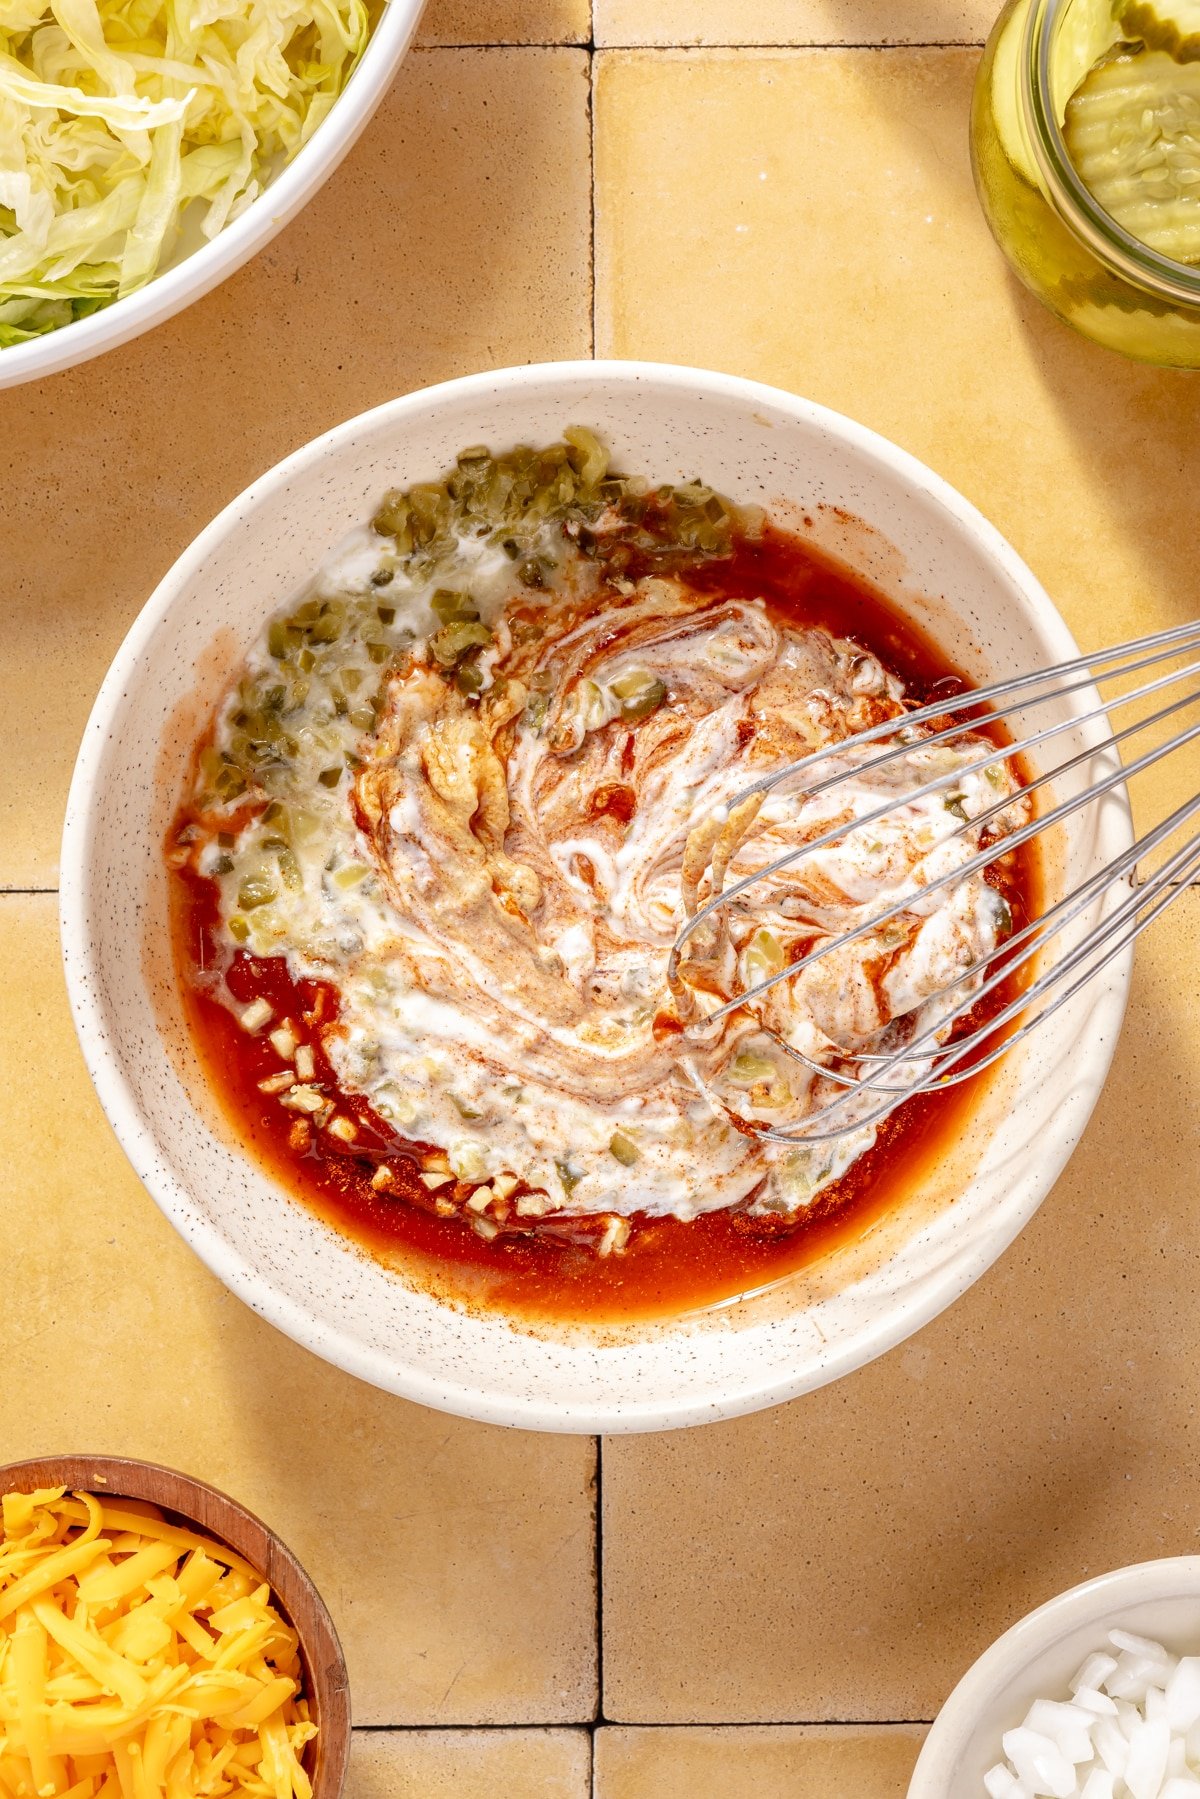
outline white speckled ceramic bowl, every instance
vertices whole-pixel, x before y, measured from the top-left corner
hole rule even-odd
[[[28,342],[0,349],[0,390],[75,366],[133,339],[181,311],[222,282],[262,249],[308,202],[349,151],[388,90],[416,30],[426,0],[387,0],[359,63],[344,90],[304,147],[272,178],[262,194],[211,241],[204,239],[195,222],[188,222],[164,266],[147,285],[89,316]]]
[[[1200,1556],[1158,1559],[1106,1573],[1053,1598],[1012,1627],[968,1670],[945,1703],[922,1749],[908,1791],[908,1799],[984,1799],[982,1776],[1002,1758],[1002,1734],[1020,1724],[1035,1698],[1069,1698],[1067,1684],[1090,1653],[1107,1648],[1107,1632],[1119,1627],[1161,1642],[1175,1653],[1200,1654]]]
[[[598,428],[623,466],[664,482],[699,475],[737,498],[764,502],[877,581],[979,681],[1076,653],[1064,625],[1026,566],[971,506],[917,461],[859,426],[791,395],[731,377],[651,364],[575,363],[497,371],[418,392],[354,419],[296,453],[236,499],[195,541],[144,607],[106,678],[87,728],[70,792],[63,846],[62,933],[68,987],[84,1054],[104,1108],[141,1180],[198,1254],[244,1300],[293,1337],[354,1374],[428,1405],[511,1425],[574,1431],[657,1429],[718,1419],[781,1401],[852,1371],[904,1338],[960,1295],[1011,1241],[1048,1191],[1084,1128],[1109,1066],[1124,1006],[1128,963],[1117,964],[1004,1063],[974,1109],[971,1126],[916,1191],[851,1246],[766,1292],[687,1319],[597,1333],[578,1327],[532,1328],[451,1308],[380,1267],[280,1189],[240,1146],[203,1080],[187,1034],[169,951],[163,843],[199,725],[266,616],[303,586],[321,557],[371,511],[385,488],[436,476],[466,443],[550,442],[572,421]],[[1088,816],[1063,853],[1075,877],[1129,842],[1127,811],[1119,800]],[[1069,747],[1086,745],[1091,726],[1072,730]]]

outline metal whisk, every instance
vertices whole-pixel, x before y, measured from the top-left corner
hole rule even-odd
[[[933,1023],[906,1021],[895,1016],[868,1046],[838,1047],[819,1061],[768,1029],[776,1047],[818,1079],[820,1097],[806,1116],[788,1125],[754,1121],[753,1131],[773,1142],[819,1144],[879,1123],[912,1096],[968,1080],[1018,1044],[1118,958],[1200,871],[1200,791],[1137,835],[1132,830],[1126,785],[1200,737],[1200,720],[1186,724],[1179,715],[1200,709],[1200,626],[1199,621],[930,703],[780,767],[740,792],[720,816],[751,819],[742,843],[749,842],[760,806],[796,794],[810,801],[940,743],[979,752],[971,761],[894,794],[873,810],[837,824],[725,886],[728,858],[712,858],[703,904],[697,900],[671,952],[669,980],[684,1020],[684,1063],[696,1084],[728,1111],[703,1052],[718,1040],[721,1028],[777,986],[911,909],[912,893],[885,905],[842,935],[819,938],[807,953],[743,990],[710,992],[698,1016],[687,966],[735,909],[744,922],[753,889],[906,804],[955,787],[964,776],[1004,762],[1033,770],[1018,796],[1031,802],[1025,823],[987,835],[1013,801],[1011,792],[949,834],[981,841],[975,854],[919,889],[926,896],[966,880],[1039,837],[1066,847],[1062,895],[961,971],[937,994]],[[1071,869],[1070,846],[1105,807],[1127,845],[1097,868]],[[1001,722],[1013,740],[995,744],[980,732],[991,721]],[[1152,669],[1161,671],[1101,700],[1110,686]],[[1110,715],[1132,707],[1137,715],[1117,729]],[[992,994],[995,1005],[969,1017]]]

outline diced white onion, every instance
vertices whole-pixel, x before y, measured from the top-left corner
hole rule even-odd
[[[1176,1655],[1160,1643],[1120,1628],[1109,1633],[1109,1646],[1088,1656],[1068,1685],[1070,1699],[1047,1695],[1032,1702],[1020,1726],[1003,1733],[1003,1758],[983,1776],[981,1799],[996,1799],[1200,1799],[1200,1655]]]
[[[1166,1720],[1145,1721],[1134,1729],[1130,1739],[1130,1753],[1125,1775],[1125,1780],[1131,1799],[1158,1799],[1165,1774],[1170,1735]]]
[[[1099,1688],[1111,1673],[1115,1671],[1117,1665],[1115,1657],[1102,1653],[1096,1653],[1089,1656],[1069,1684],[1069,1690],[1074,1694],[1083,1688],[1094,1690]]]
[[[1169,1678],[1166,1689],[1167,1720],[1173,1732],[1188,1732],[1200,1719],[1200,1657],[1183,1657]]]

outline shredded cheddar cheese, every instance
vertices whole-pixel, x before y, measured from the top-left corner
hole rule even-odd
[[[303,1693],[297,1636],[272,1603],[271,1587],[233,1551],[172,1524],[148,1505],[58,1489],[5,1495],[0,1516],[0,1799],[224,1799],[225,1794],[263,1799],[311,1799],[312,1786],[301,1764],[304,1746],[318,1734]]]

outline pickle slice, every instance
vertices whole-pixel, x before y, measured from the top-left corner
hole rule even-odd
[[[1131,234],[1161,254],[1183,263],[1200,263],[1200,62],[1180,63],[1163,51],[1141,50],[1109,56],[1091,71],[1068,104],[1064,133],[1067,147],[1079,176],[1101,206]]]
[[[1141,40],[1149,50],[1161,50],[1180,63],[1200,59],[1200,0],[1126,0],[1119,13],[1119,21],[1124,37]]]
[[[996,40],[991,81],[991,106],[997,134],[1004,152],[1012,167],[1032,185],[1038,184],[1037,170],[1028,142],[1021,111],[1019,73],[1019,59],[1029,0],[1021,0],[1006,20]]]
[[[1074,0],[1065,9],[1056,31],[1050,65],[1051,97],[1058,123],[1062,125],[1070,98],[1093,67],[1120,39],[1122,33],[1116,21],[1114,0]],[[1011,165],[1034,186],[1040,183],[1022,116],[1020,96],[1021,86],[1019,66],[1030,0],[1018,0],[996,39],[992,76],[992,106],[998,136]]]
[[[1064,8],[1053,42],[1049,70],[1050,94],[1057,123],[1063,126],[1070,99],[1098,63],[1122,39],[1122,30],[1116,19],[1116,0],[1075,0]]]

